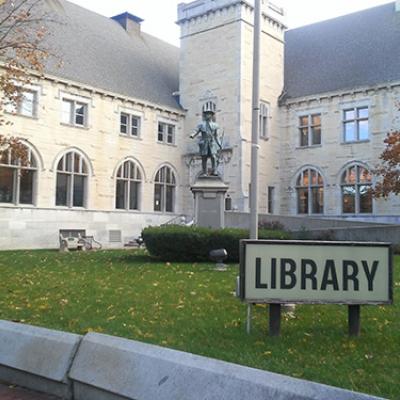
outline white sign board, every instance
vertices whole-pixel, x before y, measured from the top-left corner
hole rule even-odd
[[[242,240],[241,245],[241,266],[240,283],[241,299],[249,303],[308,303],[361,304],[392,304],[392,256],[390,244],[385,243],[345,242],[276,241],[262,241]]]

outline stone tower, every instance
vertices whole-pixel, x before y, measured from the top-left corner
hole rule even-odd
[[[191,130],[199,123],[203,104],[208,101],[214,101],[217,109],[216,119],[224,132],[224,146],[226,150],[220,170],[224,180],[228,185],[233,208],[242,211],[248,211],[250,177],[252,73],[254,1],[222,0],[198,0],[187,4],[183,3],[178,6],[178,23],[181,29],[180,84],[180,102],[187,111],[185,126],[186,143],[187,179],[190,185],[194,181],[196,172],[195,163],[190,155],[196,152],[196,144],[188,138]],[[261,72],[260,93],[264,105],[263,136],[260,140],[260,169],[259,180],[260,212],[266,212],[268,187],[276,188],[275,193],[279,192],[279,117],[278,100],[283,90],[283,69],[284,35],[283,10],[264,0],[262,7]],[[183,203],[192,204],[189,191]]]

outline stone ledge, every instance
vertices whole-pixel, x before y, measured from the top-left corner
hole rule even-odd
[[[68,373],[81,339],[79,335],[61,332],[5,321],[0,321],[0,379],[15,384],[32,389],[45,391],[50,394],[68,397],[69,387]]]
[[[228,363],[203,357],[120,338],[94,333],[90,333],[84,337],[71,370],[70,377],[78,389],[75,393],[75,400],[101,399],[170,400],[184,399],[189,400],[262,400],[315,400],[330,399],[353,400],[370,400],[378,398],[340,389]]]

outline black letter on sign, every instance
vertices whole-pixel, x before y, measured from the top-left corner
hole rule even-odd
[[[377,270],[379,263],[379,261],[374,261],[373,264],[371,272],[369,271],[368,262],[366,261],[362,261],[362,263],[368,282],[368,289],[369,291],[373,291],[373,283]]]
[[[328,285],[332,285],[334,290],[337,291],[339,290],[337,275],[336,273],[334,260],[327,260],[325,266],[321,287],[321,290],[326,290],[326,289]]]
[[[267,284],[262,284],[261,281],[261,258],[256,258],[256,288],[259,289],[266,289],[268,288]]]
[[[302,290],[306,290],[306,280],[310,278],[312,285],[312,290],[317,290],[317,278],[316,280],[317,267],[316,263],[312,260],[307,259],[303,259],[301,263],[301,288]],[[307,266],[311,266],[311,271],[307,273]]]
[[[276,260],[274,257],[271,261],[271,289],[276,289]]]
[[[353,281],[353,290],[355,291],[359,291],[359,281],[357,277],[359,271],[357,263],[353,261],[345,260],[343,262],[343,290],[348,292],[349,288],[349,280]],[[352,267],[352,270],[350,274],[349,267]]]
[[[295,287],[297,282],[296,276],[295,274],[296,268],[296,264],[294,260],[290,259],[281,259],[280,267],[281,271],[281,289],[291,289]],[[290,277],[290,283],[286,284],[286,277]],[[289,265],[289,269],[287,270],[285,265]]]

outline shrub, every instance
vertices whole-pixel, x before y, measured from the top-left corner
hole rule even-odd
[[[150,254],[159,258],[165,261],[188,261],[192,262],[203,261],[209,261],[208,255],[211,250],[222,248],[226,249],[228,253],[228,262],[239,262],[239,240],[249,238],[249,234],[247,230],[243,229],[229,228],[216,230],[199,227],[193,227],[170,225],[171,226],[153,227],[145,228],[142,233],[143,239]],[[277,239],[281,240],[290,238],[289,233],[282,231],[274,231],[262,229],[259,232],[259,239]]]
[[[285,225],[278,221],[262,221],[258,224],[258,228],[260,229],[264,229],[276,231],[284,231],[285,229]]]

